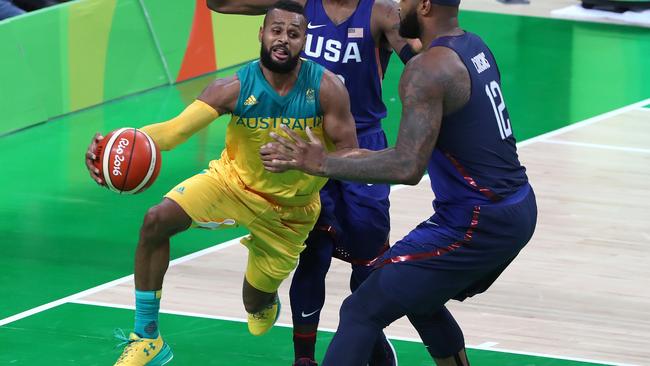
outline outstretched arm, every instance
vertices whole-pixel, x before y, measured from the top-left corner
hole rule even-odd
[[[153,139],[161,150],[170,150],[186,140],[195,133],[209,124],[221,114],[230,113],[234,108],[239,92],[239,80],[235,76],[230,78],[218,79],[212,82],[193,103],[177,116],[168,121],[142,127],[141,129]],[[97,147],[103,136],[98,133],[93,137],[85,155],[85,162],[91,178],[101,185],[105,184],[98,171],[93,164],[99,157],[97,153]]]
[[[436,143],[441,123],[445,89],[451,79],[446,72],[433,67],[432,57],[426,53],[413,59],[406,67],[400,81],[399,92],[403,106],[399,132],[396,147],[378,151],[358,151],[357,157],[340,157],[333,154],[326,154],[319,158],[318,147],[313,141],[308,143],[293,136],[294,141],[278,140],[284,149],[281,157],[264,163],[272,169],[283,168],[303,170],[311,174],[325,176],[342,180],[351,180],[367,182],[376,182],[417,184],[425,170],[427,162]]]
[[[170,150],[184,142],[194,134],[208,125],[221,114],[229,113],[234,107],[239,91],[239,82],[235,75],[233,77],[218,79],[212,82],[201,94],[196,100],[177,116],[167,121],[142,127],[141,129],[153,139],[161,150]]]
[[[399,35],[400,20],[398,4],[392,0],[377,0],[373,6],[372,19],[371,17],[372,26],[378,28],[388,46],[394,50],[404,64],[405,64],[421,50],[421,43],[416,39],[406,39]]]
[[[231,14],[254,15],[258,15],[265,14],[268,8],[274,4],[277,0],[207,0],[207,6],[212,10],[219,13]],[[295,0],[303,5],[305,4],[306,0]]]

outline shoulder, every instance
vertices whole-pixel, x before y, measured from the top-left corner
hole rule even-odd
[[[201,94],[198,99],[199,99],[211,106],[221,114],[228,113],[234,110],[241,88],[241,83],[238,75],[233,75],[231,76],[214,80]]]
[[[244,78],[249,74],[255,71],[255,67],[259,68],[259,60],[254,60],[243,65],[235,74],[235,75],[239,76],[240,79]]]
[[[391,0],[376,0],[373,5],[372,10],[373,14],[382,15],[388,15],[392,13],[397,13],[399,8],[398,2]]]
[[[399,88],[402,99],[407,103],[414,103],[437,100],[443,101],[443,109],[447,114],[457,110],[463,106],[469,98],[471,88],[471,84],[469,72],[465,65],[455,51],[445,47],[433,47],[413,58],[407,64],[401,77]]]
[[[332,72],[326,69],[323,69],[323,73],[322,75],[320,89],[321,89],[321,93],[325,92],[327,93],[338,92],[342,90],[346,90],[345,86],[339,77]]]
[[[424,51],[412,58],[407,64],[403,73],[415,73],[423,77],[441,79],[452,78],[460,73],[467,73],[467,70],[463,62],[455,51],[449,48],[438,46]]]
[[[372,9],[371,20],[373,23],[381,29],[388,27],[392,27],[394,25],[395,21],[399,21],[399,8],[398,3],[393,0],[376,0],[373,5]]]
[[[453,62],[453,55],[454,51],[440,47],[434,47],[423,52],[414,57],[406,64],[399,84],[400,92],[408,94],[417,93],[413,96],[425,96],[432,93],[440,92],[451,80],[453,67],[449,64]]]
[[[322,108],[327,108],[328,106],[345,105],[349,104],[349,98],[347,90],[340,78],[329,70],[324,69],[321,80],[319,94]]]

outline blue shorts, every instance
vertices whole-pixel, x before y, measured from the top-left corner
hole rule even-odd
[[[379,284],[383,290],[403,306],[410,313],[427,313],[439,308],[452,298],[460,301],[486,290],[495,280],[531,238],[536,225],[537,209],[533,189],[527,184],[516,193],[500,202],[483,205],[461,206],[438,206],[435,214],[417,227],[383,254],[375,263]]]
[[[390,229],[389,202],[390,184],[371,184],[341,181],[330,179],[320,193],[321,201],[321,214],[314,229],[329,231],[334,237],[335,242],[334,257],[355,263],[358,259],[360,263],[368,262],[378,256],[386,247]],[[387,142],[384,132],[380,131],[359,136],[359,147],[370,150],[380,150],[387,147]]]

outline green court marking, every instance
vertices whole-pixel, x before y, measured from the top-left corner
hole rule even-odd
[[[645,106],[643,107],[649,109],[650,109],[650,104]]]
[[[72,304],[66,304],[0,328],[0,365],[40,365],[46,360],[47,365],[111,365],[117,358],[122,350],[113,348],[118,342],[111,337],[114,327],[132,327],[133,312],[129,310]],[[285,366],[292,363],[293,348],[291,344],[292,329],[283,327],[274,327],[266,336],[254,337],[248,334],[246,323],[164,314],[160,314],[162,336],[168,341],[174,352],[173,365],[225,365],[250,366],[254,365]],[[484,366],[589,366],[598,364],[480,350],[468,350],[473,364]],[[432,365],[432,361],[421,344],[413,342],[393,341],[399,356],[400,364],[409,366]],[[333,334],[321,331],[318,336],[317,358],[322,359],[324,351]]]

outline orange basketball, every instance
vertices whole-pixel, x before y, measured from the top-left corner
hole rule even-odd
[[[107,187],[113,191],[123,194],[135,194],[143,191],[151,185],[157,177],[161,166],[161,158],[160,151],[153,140],[146,133],[134,128],[122,128],[111,132],[97,145],[97,156],[100,158],[95,161],[95,167],[100,170],[100,176],[102,176]]]

